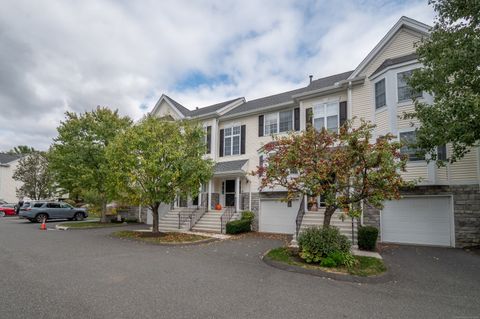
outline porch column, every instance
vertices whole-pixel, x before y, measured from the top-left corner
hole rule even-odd
[[[200,190],[198,194],[198,198],[197,207],[200,207],[202,204],[202,187],[200,187]]]
[[[210,211],[211,210],[212,196],[212,180],[210,179],[208,183],[208,198],[207,211]]]
[[[236,177],[235,183],[236,181],[235,188],[235,203],[236,211],[239,212],[240,210],[240,177]]]

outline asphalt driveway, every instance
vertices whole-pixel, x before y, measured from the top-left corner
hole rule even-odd
[[[164,247],[111,238],[108,234],[118,229],[102,229],[59,231],[39,231],[38,225],[16,219],[0,219],[0,287],[3,297],[0,307],[0,318],[480,318],[480,255],[452,249],[398,246],[385,246],[383,255],[393,274],[394,281],[378,284],[357,284],[337,281],[279,270],[264,264],[259,257],[267,250],[282,245],[282,241],[253,235],[240,239],[205,244],[200,246]],[[47,225],[53,229],[54,222]]]

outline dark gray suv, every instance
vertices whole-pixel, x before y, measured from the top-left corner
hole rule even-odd
[[[88,217],[87,209],[83,208],[76,208],[68,204],[63,202],[43,201],[33,201],[31,202],[25,202],[21,208],[19,214],[19,216],[29,220],[32,222],[41,222],[48,219],[64,219],[75,220],[80,221]]]

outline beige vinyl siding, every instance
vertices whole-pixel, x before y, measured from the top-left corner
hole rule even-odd
[[[387,110],[383,109],[382,111],[376,112],[375,117],[376,130],[377,134],[382,135],[386,134],[390,131],[389,124],[389,115]]]
[[[466,154],[464,158],[457,162],[449,165],[450,180],[452,184],[474,183],[479,181],[478,172],[478,149],[474,147],[470,152]],[[448,152],[450,152],[452,148],[448,147]]]
[[[170,116],[174,119],[176,120],[180,119],[180,118],[176,111],[164,100],[163,100],[159,106],[155,114],[154,115],[158,117],[161,117]]]
[[[445,165],[445,167],[435,167],[436,173],[437,184],[447,184],[449,183],[448,178],[448,169]]]
[[[415,51],[414,44],[420,40],[420,36],[402,28],[387,44],[380,53],[360,74],[366,76],[365,82],[362,86],[357,86],[352,89],[352,115],[358,118],[362,118],[369,121],[373,121],[375,109],[373,84],[368,78],[380,65],[384,60],[409,54]],[[387,105],[387,107],[392,107],[394,106]],[[388,95],[393,92],[387,92]]]
[[[419,123],[418,119],[403,119],[405,113],[410,113],[414,111],[414,107],[413,103],[408,105],[400,106],[397,109],[397,125],[399,129],[412,127],[412,122],[414,126],[418,126],[420,124]]]
[[[415,180],[419,182],[419,184],[426,183],[430,182],[429,181],[428,170],[426,162],[419,162],[415,163],[407,163],[406,171],[401,174],[403,178],[407,181],[413,181]]]

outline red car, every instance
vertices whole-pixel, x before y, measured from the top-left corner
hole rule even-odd
[[[1,204],[0,207],[0,217],[7,216],[11,216],[16,215],[15,208],[15,204]]]

